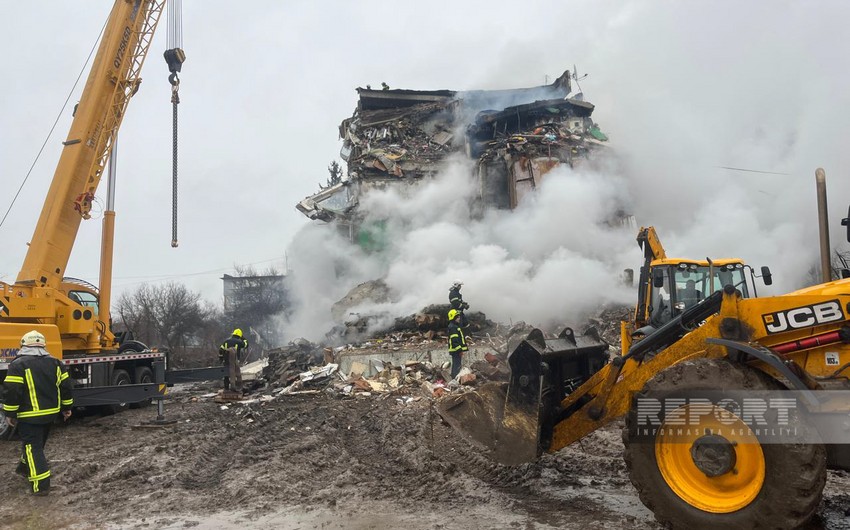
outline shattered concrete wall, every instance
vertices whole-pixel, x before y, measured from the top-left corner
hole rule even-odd
[[[477,162],[473,176],[478,184],[478,209],[494,208],[514,209],[526,193],[538,187],[546,173],[564,163],[573,167],[604,146],[607,139],[590,117],[595,106],[578,98],[568,98],[571,91],[570,72],[566,71],[550,85],[509,90],[465,91],[441,90],[429,91],[358,88],[359,101],[353,116],[342,122],[338,131],[344,144],[339,155],[348,165],[342,182],[301,201],[296,207],[309,218],[329,222],[334,220],[353,242],[358,239],[363,215],[358,210],[361,196],[371,188],[387,186],[405,186],[419,179],[435,175],[445,164],[449,156],[461,153]]]

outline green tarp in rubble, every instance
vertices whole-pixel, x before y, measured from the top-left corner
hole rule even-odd
[[[596,139],[600,141],[606,141],[609,139],[608,138],[598,127],[594,126],[590,128],[588,132]]]

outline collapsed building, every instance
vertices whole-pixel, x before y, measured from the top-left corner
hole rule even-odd
[[[550,85],[519,89],[459,91],[447,90],[422,91],[418,90],[356,88],[360,99],[354,114],[340,123],[339,132],[343,145],[339,156],[348,164],[340,181],[301,201],[296,208],[310,219],[333,222],[354,241],[363,237],[359,234],[363,213],[358,208],[360,197],[374,189],[409,185],[433,176],[444,167],[449,156],[465,156],[474,161],[474,178],[477,183],[477,212],[487,208],[514,209],[526,193],[538,187],[547,173],[561,165],[575,166],[593,159],[591,155],[604,150],[608,139],[591,117],[595,106],[578,95],[571,97],[571,74],[567,70]]]

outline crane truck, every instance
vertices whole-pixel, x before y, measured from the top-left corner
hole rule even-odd
[[[449,424],[485,448],[494,459],[508,466],[535,460],[544,452],[552,453],[617,420],[623,419],[624,462],[641,500],[664,526],[679,529],[710,528],[798,528],[808,523],[819,505],[829,468],[850,470],[850,289],[850,278],[831,281],[779,296],[759,297],[745,285],[745,264],[739,260],[686,260],[667,257],[653,229],[641,229],[638,240],[646,255],[638,286],[638,303],[629,320],[621,323],[621,349],[615,355],[591,328],[580,335],[567,328],[556,338],[548,338],[539,330],[532,331],[507,357],[511,372],[508,383],[486,383],[473,392],[442,398],[436,409]],[[761,268],[765,283],[770,283],[769,269]]]
[[[144,404],[165,392],[165,383],[155,379],[157,364],[165,362],[165,354],[134,340],[130,332],[113,334],[110,309],[114,226],[113,194],[109,193],[103,217],[99,286],[66,275],[66,269],[81,221],[91,218],[92,203],[101,180],[108,174],[109,190],[113,189],[114,171],[107,171],[118,133],[131,99],[140,88],[140,73],[165,5],[165,0],[115,0],[66,139],[21,269],[14,283],[0,283],[0,382],[5,376],[7,367],[18,351],[22,334],[34,329],[46,336],[48,351],[66,364],[75,383],[74,396],[76,406],[106,405],[120,409],[130,404]],[[178,70],[185,57],[180,49],[166,52],[173,79],[175,63]],[[214,369],[198,379],[219,376],[220,371]],[[0,438],[5,434],[6,422],[0,417]]]

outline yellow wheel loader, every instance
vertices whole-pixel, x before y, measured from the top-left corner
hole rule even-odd
[[[609,348],[591,329],[579,336],[567,327],[558,337],[548,339],[536,329],[507,357],[511,372],[509,383],[487,383],[474,392],[444,398],[438,404],[438,411],[449,424],[491,451],[491,455],[506,466],[535,460],[541,453],[557,451],[617,419],[625,417],[623,436],[626,465],[641,500],[662,524],[674,528],[797,528],[811,519],[821,499],[827,467],[850,469],[850,416],[850,279],[842,279],[775,297],[755,298],[755,271],[740,260],[686,260],[667,257],[653,229],[641,229],[638,239],[647,259],[640,273],[638,304],[629,321],[622,323],[622,350],[609,358]],[[770,271],[763,267],[760,276],[770,284]]]

